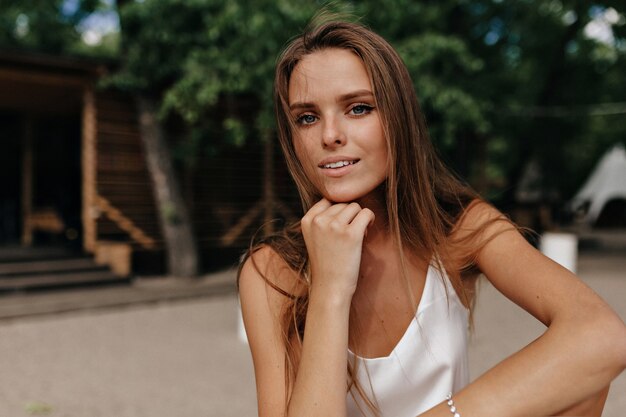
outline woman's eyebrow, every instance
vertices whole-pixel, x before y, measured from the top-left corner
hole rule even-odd
[[[351,100],[357,98],[373,98],[373,93],[369,90],[365,89],[361,89],[338,96],[336,102],[343,102]],[[296,102],[289,105],[290,110],[301,109],[305,109],[316,108],[315,104],[308,102]]]
[[[289,108],[290,110],[301,109],[309,109],[317,107],[312,103],[306,102],[296,102],[291,104],[290,103]]]

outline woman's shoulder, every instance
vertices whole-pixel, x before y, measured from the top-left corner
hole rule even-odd
[[[491,204],[483,199],[476,198],[469,202],[462,210],[451,232],[452,238],[456,240],[466,238],[478,234],[484,239],[489,240],[504,231],[511,230],[517,230],[517,228],[508,216],[504,214]]]
[[[509,218],[488,202],[482,199],[477,198],[472,200],[462,208],[446,240],[449,262],[454,271],[458,271],[464,276],[475,278],[482,270],[478,262],[485,248],[500,237],[511,231],[519,232],[518,228]]]
[[[285,258],[279,254],[278,249],[269,244],[262,244],[250,250],[245,255],[241,263],[238,274],[238,284],[240,295],[243,299],[249,293],[255,294],[264,293],[271,299],[276,299],[281,305],[287,300],[299,296],[305,291],[303,280],[301,276]]]

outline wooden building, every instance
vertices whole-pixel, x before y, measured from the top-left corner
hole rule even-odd
[[[96,84],[106,70],[105,65],[92,61],[0,50],[0,247],[51,245],[69,245],[80,248],[101,264],[107,264],[119,276],[127,276],[135,270],[147,269],[156,272],[162,271],[163,245],[150,181],[141,144],[135,108],[131,99],[119,93],[99,89]],[[254,145],[241,149],[230,149],[212,159],[208,156],[200,158],[193,168],[181,168],[180,177],[196,230],[205,268],[210,268],[215,260],[224,258],[221,254],[230,250],[232,256],[249,242],[250,236],[266,220],[282,212],[284,217],[293,217],[298,201],[285,169],[272,155],[271,146]]]

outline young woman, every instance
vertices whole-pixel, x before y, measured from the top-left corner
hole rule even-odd
[[[301,221],[252,248],[242,262],[239,278],[242,311],[254,363],[260,416],[427,416],[498,417],[566,415],[600,415],[609,384],[626,366],[626,327],[617,315],[590,289],[569,272],[538,253],[503,215],[484,201],[451,174],[437,158],[430,142],[409,75],[399,56],[385,40],[360,25],[343,22],[327,22],[312,28],[292,42],[283,53],[276,67],[275,96],[279,138],[290,170],[300,192],[305,214]],[[546,325],[546,333],[469,384],[466,352],[469,317],[477,274],[484,274],[497,289]]]

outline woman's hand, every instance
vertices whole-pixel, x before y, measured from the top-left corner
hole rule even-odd
[[[311,208],[302,219],[301,223],[303,236],[306,244],[311,267],[312,291],[324,293],[329,296],[352,297],[355,291],[359,274],[363,242],[367,227],[374,221],[374,213],[366,208],[361,208],[358,203],[343,204],[332,204],[326,199],[322,199]]]

